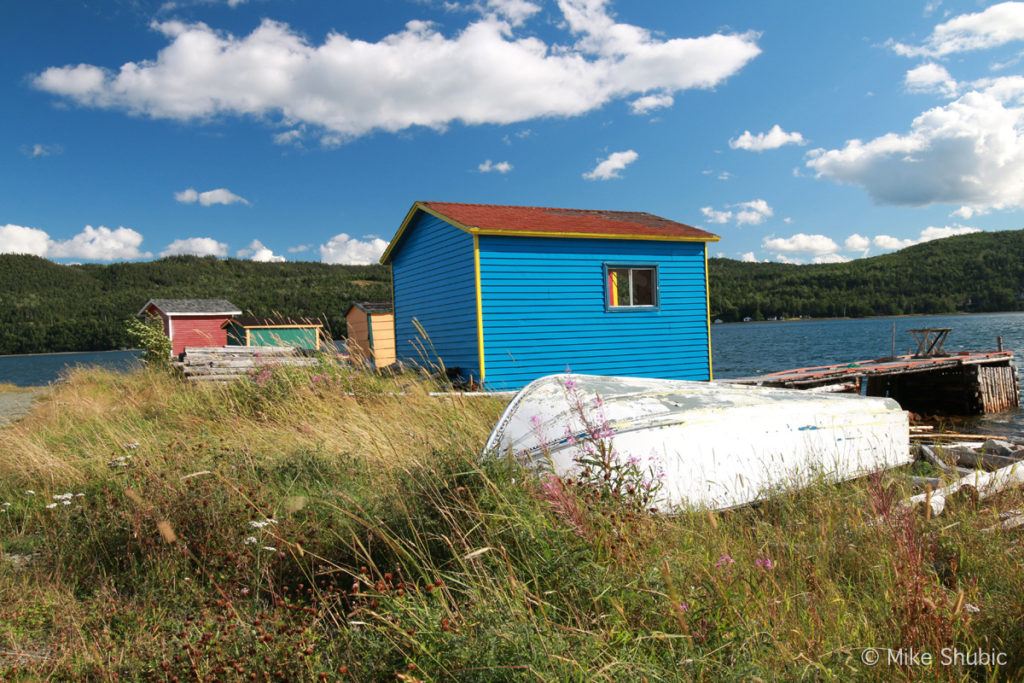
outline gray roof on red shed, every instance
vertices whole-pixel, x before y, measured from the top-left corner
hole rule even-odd
[[[151,299],[140,309],[140,314],[146,311],[152,305],[167,315],[175,314],[184,315],[192,314],[205,315],[217,314],[234,315],[241,315],[241,310],[236,305],[225,299]]]

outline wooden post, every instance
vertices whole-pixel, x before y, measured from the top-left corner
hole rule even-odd
[[[997,336],[997,350],[1001,352],[1002,350],[1003,352],[1003,340],[1002,336]]]

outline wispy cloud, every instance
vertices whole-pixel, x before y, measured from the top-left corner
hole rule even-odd
[[[927,39],[919,45],[912,45],[891,40],[887,44],[895,53],[909,57],[944,57],[952,54],[993,48],[1024,39],[1024,2],[1003,2],[990,6],[979,12],[959,15],[935,27]]]
[[[599,162],[593,169],[583,174],[584,178],[590,180],[609,180],[621,177],[621,172],[628,166],[633,163],[639,158],[639,154],[635,151],[631,149],[625,151],[615,152]]]
[[[495,172],[501,174],[505,174],[511,171],[513,168],[512,164],[507,161],[492,162],[489,158],[478,165],[478,171],[481,173],[488,173]]]
[[[26,156],[32,158],[39,158],[58,155],[63,152],[62,146],[58,144],[50,144],[37,143],[30,145],[25,145],[21,147],[21,152]]]
[[[198,202],[203,207],[215,205],[228,205],[236,203],[249,204],[248,200],[232,192],[226,188],[220,188],[198,193],[193,187],[176,193],[174,196],[177,202],[190,204]]]
[[[781,125],[775,124],[767,132],[752,134],[748,129],[736,138],[729,141],[729,146],[733,149],[739,149],[756,152],[777,149],[786,145],[805,145],[806,141],[803,135],[797,131],[788,132],[782,129]]]

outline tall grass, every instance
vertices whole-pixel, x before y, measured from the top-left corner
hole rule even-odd
[[[660,517],[554,480],[540,478],[506,458],[479,462],[477,455],[504,405],[493,399],[431,398],[429,382],[412,377],[385,378],[326,365],[312,370],[267,372],[227,386],[186,385],[158,371],[122,375],[93,370],[74,371],[26,419],[0,433],[0,542],[0,677],[187,680],[775,680],[1012,679],[1024,673],[1024,550],[1013,532],[986,532],[1000,512],[1024,505],[1019,492],[1005,495],[983,508],[960,507],[941,519],[927,520],[900,513],[892,504],[909,491],[895,473],[840,485],[817,485],[729,513],[692,512]],[[1001,651],[1008,655],[1005,666],[867,667],[860,658],[866,647]]]

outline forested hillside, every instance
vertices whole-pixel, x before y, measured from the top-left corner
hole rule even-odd
[[[336,338],[345,332],[343,312],[353,300],[388,300],[391,295],[388,270],[381,266],[341,266],[307,262],[269,263],[176,256],[152,262],[103,265],[61,265],[33,256],[0,255],[0,354],[53,351],[114,349],[127,344],[121,324],[149,299],[182,297],[227,298],[251,314],[325,318]],[[1024,310],[1024,230],[973,234],[934,241],[890,254],[840,264],[792,265],[710,259],[712,317],[727,321],[800,316],[815,317]]]
[[[283,314],[288,316],[325,318],[335,337],[345,332],[343,313],[352,300],[389,300],[391,295],[389,270],[381,266],[342,266],[308,262],[272,263],[190,257],[173,257],[151,262],[102,265],[60,265],[38,257],[18,255],[0,255],[0,354],[54,351],[115,349],[127,345],[122,322],[134,314],[151,298],[225,298],[255,315]]]
[[[1024,230],[971,234],[938,240],[907,248],[897,252],[838,264],[792,265],[773,263],[748,263],[725,259],[711,259],[709,267],[712,317],[735,322],[747,317],[757,320],[770,317],[830,317],[962,312],[1007,311],[1024,309]]]

